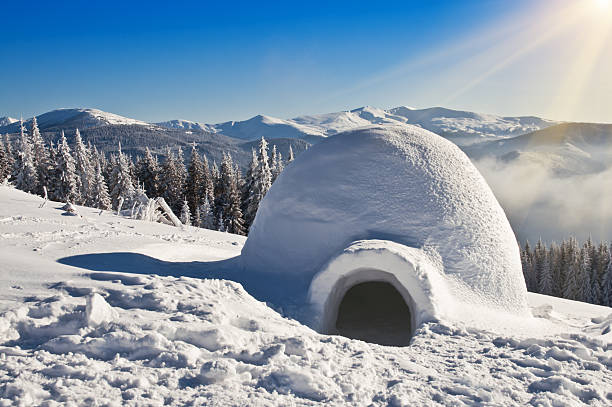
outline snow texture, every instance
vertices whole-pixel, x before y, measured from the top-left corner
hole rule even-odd
[[[62,217],[61,204],[50,201],[40,208],[41,198],[6,187],[0,189],[0,406],[110,405],[311,406],[318,405],[431,406],[522,405],[545,406],[609,405],[612,399],[612,317],[610,308],[529,294],[534,317],[508,332],[453,321],[426,322],[417,327],[409,347],[386,347],[337,336],[322,335],[286,317],[254,298],[235,282],[202,277],[224,277],[245,241],[241,236],[189,227],[181,229],[165,225],[122,218],[109,212],[76,206],[82,217]],[[88,322],[88,311],[100,317],[97,327]],[[109,306],[117,316],[108,317]]]
[[[504,213],[485,181],[463,152],[452,143],[430,132],[414,127],[372,127],[340,134],[314,146],[289,165],[274,184],[262,202],[241,255],[246,272],[261,274],[262,284],[273,284],[280,291],[296,293],[307,291],[311,281],[328,281],[324,292],[332,292],[332,286],[341,276],[365,267],[394,275],[416,303],[423,320],[460,317],[474,307],[494,308],[518,315],[526,315],[526,292],[516,240]],[[315,309],[314,322],[300,315],[295,315],[319,328],[326,299],[312,290],[319,286],[313,283],[309,300],[299,295],[285,300],[311,302]],[[333,270],[335,264],[352,263],[340,274]],[[305,303],[281,304],[303,310]],[[291,288],[274,281],[279,275]]]

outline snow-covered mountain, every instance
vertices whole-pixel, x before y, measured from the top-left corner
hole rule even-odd
[[[316,142],[318,138],[326,137],[345,131],[372,125],[400,125],[411,124],[425,128],[452,140],[459,145],[467,145],[487,140],[512,137],[548,127],[555,124],[555,122],[535,117],[507,117],[441,108],[415,109],[403,106],[387,110],[367,106],[352,110],[323,114],[299,116],[292,119],[280,119],[269,116],[259,115],[244,121],[233,121],[217,124],[206,124],[177,120],[156,124],[171,128],[196,128],[223,134],[230,137],[250,140],[257,139],[263,136],[267,138],[301,138]]]
[[[40,129],[49,131],[82,129],[110,125],[132,125],[151,126],[179,130],[197,131],[220,134],[233,138],[244,140],[255,140],[264,137],[269,139],[280,138],[303,139],[314,144],[321,139],[341,132],[371,125],[417,125],[450,139],[459,145],[468,145],[484,141],[518,136],[556,124],[555,122],[535,117],[506,117],[440,108],[416,109],[403,106],[387,110],[367,106],[347,111],[299,116],[292,119],[284,119],[263,115],[258,115],[244,121],[231,121],[215,124],[208,124],[186,120],[171,120],[152,124],[95,109],[82,108],[70,109],[59,109],[36,116]],[[11,117],[0,120],[0,133],[13,133],[18,131],[18,124]],[[26,126],[30,125],[32,119],[27,119]]]
[[[5,116],[7,117],[0,117],[0,127],[7,126],[18,121],[18,119],[15,119],[11,117]]]
[[[551,171],[557,175],[566,176],[596,173],[611,167],[612,159],[612,124],[578,123],[564,123],[508,139],[490,141],[464,147],[464,151],[473,159],[494,158],[507,162],[516,162],[536,164]]]
[[[155,123],[155,125],[166,128],[174,129],[193,130],[210,131],[214,131],[209,125],[197,122],[178,119],[163,122]]]
[[[95,109],[85,108],[65,108],[55,110],[36,116],[39,128],[44,131],[59,130],[73,130],[76,128],[82,129],[108,125],[134,125],[151,126],[151,124],[138,120],[129,118]],[[19,131],[19,122],[14,122],[0,127],[0,133],[13,133]],[[31,126],[32,118],[24,122],[28,128]]]

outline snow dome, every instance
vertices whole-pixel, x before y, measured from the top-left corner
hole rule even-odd
[[[244,271],[265,288],[265,299],[293,312],[294,316],[321,332],[338,334],[384,344],[406,345],[416,327],[424,321],[448,318],[461,319],[492,310],[527,316],[526,294],[517,242],[505,215],[486,182],[464,153],[452,143],[430,132],[417,127],[370,127],[336,135],[316,145],[301,155],[283,171],[262,202],[241,255]]]

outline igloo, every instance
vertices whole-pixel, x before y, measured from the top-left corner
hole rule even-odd
[[[263,297],[320,332],[341,335],[389,345],[406,345],[420,323],[433,320],[466,318],[491,311],[527,316],[526,293],[517,242],[504,213],[486,182],[464,153],[454,144],[435,134],[417,127],[370,127],[335,135],[316,145],[302,154],[284,170],[263,200],[241,255],[244,270],[259,286]]]

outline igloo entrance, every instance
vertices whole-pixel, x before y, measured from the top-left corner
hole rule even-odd
[[[336,332],[340,335],[350,338],[357,339],[372,343],[393,346],[406,346],[410,343],[412,319],[410,309],[401,295],[392,284],[382,281],[370,281],[354,285],[346,292],[339,305],[335,325]]]

